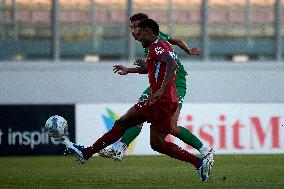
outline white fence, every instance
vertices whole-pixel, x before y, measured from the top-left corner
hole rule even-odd
[[[147,75],[129,74],[126,76],[122,76],[112,73],[112,66],[115,64],[126,64],[126,62],[104,62],[94,63],[74,62],[44,63],[31,63],[27,62],[13,63],[7,62],[0,65],[0,104],[38,104],[47,103],[51,104],[70,103],[109,103],[113,102],[120,103],[135,102],[142,92],[148,86]],[[184,62],[185,69],[188,71],[188,92],[184,102],[244,102],[248,103],[271,102],[284,102],[284,63],[275,63],[271,62],[257,63],[218,63],[214,62],[206,63],[192,63]]]

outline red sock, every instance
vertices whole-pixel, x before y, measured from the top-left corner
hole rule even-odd
[[[201,159],[195,156],[187,151],[180,148],[180,147],[173,143],[167,142],[165,142],[163,146],[161,148],[161,153],[165,154],[173,158],[183,161],[188,162],[192,164],[197,168],[199,168]]]
[[[84,152],[84,157],[87,159],[89,159],[92,155],[96,153],[102,149],[117,141],[122,137],[123,133],[122,133],[120,128],[118,125],[114,125],[110,131],[106,133],[100,138],[91,146],[86,148]]]

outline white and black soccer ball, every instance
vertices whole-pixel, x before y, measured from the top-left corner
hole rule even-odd
[[[62,117],[58,115],[53,115],[55,116],[52,116],[46,121],[45,128],[46,131],[49,136],[55,138],[60,138],[67,132],[68,124],[66,120]]]

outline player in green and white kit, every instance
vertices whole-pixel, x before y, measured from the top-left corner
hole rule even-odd
[[[172,135],[178,138],[187,144],[198,150],[202,155],[203,157],[207,156],[211,156],[213,166],[213,157],[214,149],[206,146],[194,135],[187,129],[181,126],[177,126],[177,122],[186,92],[186,77],[187,73],[184,68],[180,61],[177,58],[178,70],[176,76],[176,83],[177,91],[179,98],[179,106],[173,117]],[[143,125],[138,125],[127,130],[115,148],[102,149],[99,153],[99,155],[105,157],[112,158],[116,160],[122,160],[125,151],[129,144],[140,134]],[[176,38],[160,32],[159,37],[173,45],[177,45],[181,48],[187,53],[191,55],[199,55],[201,51],[197,48],[189,48],[183,40]],[[134,68],[127,68],[121,65],[114,65],[114,72],[121,75],[125,75],[129,73],[142,73],[146,68],[145,61],[140,59],[133,63],[138,66]],[[138,41],[138,24],[149,17],[145,13],[139,13],[130,17],[130,27],[133,37]],[[150,87],[148,87],[142,94],[138,101],[146,101],[150,93]],[[146,58],[148,54],[148,49],[144,49],[144,54]]]

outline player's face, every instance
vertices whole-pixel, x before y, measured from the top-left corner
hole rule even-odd
[[[149,32],[149,29],[147,28],[139,28],[138,33],[138,40],[143,44],[141,45],[145,48],[149,46],[150,46],[151,42],[152,41],[151,36]]]
[[[130,26],[129,24],[132,35],[135,39],[135,40],[139,40],[138,35],[138,24],[142,21],[139,20],[135,20],[137,21],[130,21]]]

